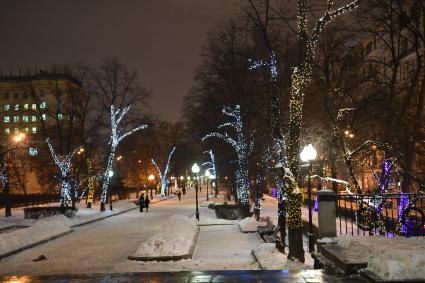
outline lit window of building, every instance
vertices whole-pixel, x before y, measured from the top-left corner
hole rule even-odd
[[[17,123],[18,121],[19,123],[19,116],[13,116],[13,122]]]
[[[10,109],[10,105],[9,104],[5,104],[3,108],[5,110],[3,111],[8,111]]]
[[[33,134],[37,133],[37,127],[32,127],[32,133],[35,133]]]
[[[63,114],[58,114],[58,120],[62,120],[63,118]]]
[[[27,133],[29,133],[29,128],[27,127],[23,129],[25,130],[24,131]]]
[[[36,116],[32,115],[31,118],[31,122],[36,122],[37,120]]]
[[[46,109],[47,107],[47,106],[46,102],[42,102],[40,105],[40,109]]]
[[[10,121],[10,117],[8,116],[4,116],[3,119],[4,124],[5,123],[9,123]]]
[[[32,104],[32,105],[31,109],[34,110],[38,109],[37,108],[37,104]]]
[[[14,106],[14,110],[17,111],[19,111],[19,104],[15,104]]]
[[[25,115],[23,116],[22,117],[22,121],[25,123],[29,122],[29,116]]]
[[[27,110],[29,109],[29,103],[28,105],[27,103],[23,105],[24,109]]]
[[[42,120],[46,120],[46,114],[42,114]]]
[[[14,128],[14,132],[15,134],[19,133],[19,128]]]
[[[10,134],[10,128],[5,128],[4,130],[5,134]]]

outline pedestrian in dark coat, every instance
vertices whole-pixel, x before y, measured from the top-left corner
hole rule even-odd
[[[149,205],[150,201],[148,195],[147,195],[145,199],[144,204],[146,208],[146,212],[148,212]]]
[[[178,191],[178,194],[177,195],[180,203],[182,193],[180,192],[182,191]]]
[[[143,208],[145,207],[145,201],[144,194],[141,194],[140,198],[139,199],[139,204],[140,212],[143,212]]]

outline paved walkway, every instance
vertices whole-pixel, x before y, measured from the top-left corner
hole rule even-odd
[[[339,278],[335,276],[325,274],[320,270],[290,271],[283,270],[281,271],[265,271],[261,270],[257,271],[204,271],[182,272],[166,272],[144,273],[89,274],[77,275],[36,276],[6,277],[0,277],[1,282],[157,282],[227,282],[271,282],[275,283],[279,282],[283,283],[290,282],[303,282],[308,283],[319,282],[348,283],[367,282],[359,278]]]

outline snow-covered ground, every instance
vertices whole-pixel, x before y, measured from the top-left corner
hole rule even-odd
[[[324,239],[322,241],[339,246],[342,250],[343,255],[347,261],[356,262],[366,261],[368,263],[367,270],[385,280],[425,280],[425,238],[421,237],[415,238],[406,238],[402,237],[388,238],[381,236],[363,237],[341,236],[333,239]]]
[[[58,236],[71,231],[71,221],[66,217],[62,215],[57,215],[48,218],[44,218],[34,224],[30,227],[16,230],[9,232],[2,233],[0,239],[0,257],[7,254],[27,246],[38,242],[43,241],[52,237]]]
[[[253,217],[248,217],[240,221],[239,221],[238,225],[241,231],[245,233],[256,232],[257,232],[257,228],[260,226],[266,226],[268,222],[264,221],[264,218],[261,218],[260,221],[257,221],[255,215],[251,216]]]
[[[314,261],[311,257],[309,253],[305,253],[305,263],[302,263],[297,260],[293,261],[287,259],[287,254],[282,253],[277,250],[274,243],[262,243],[253,249],[253,253],[263,269],[272,270],[278,270],[285,269],[290,270],[313,269]],[[305,251],[306,250],[307,246],[304,246]]]
[[[153,257],[176,256],[182,256],[190,254],[190,251],[196,240],[198,229],[189,219],[187,216],[181,215],[171,215],[164,223],[158,231],[141,244],[137,250],[132,256],[135,257]]]

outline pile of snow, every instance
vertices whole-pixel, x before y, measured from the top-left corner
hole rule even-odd
[[[15,230],[11,232],[2,233],[0,239],[0,256],[4,255],[23,248],[36,243],[47,240],[53,237],[58,236],[64,233],[71,231],[70,227],[72,223],[68,218],[62,215],[57,215],[55,216],[43,218],[36,222],[33,226],[26,228]]]
[[[255,216],[251,216],[253,217],[249,217],[245,218],[238,223],[239,227],[241,231],[246,233],[249,232],[257,232],[258,225],[259,226],[266,226],[267,224],[267,222],[263,219],[260,218],[260,221],[257,221]]]
[[[283,269],[290,270],[313,269],[313,261],[308,253],[305,254],[307,262],[303,263],[297,260],[287,260],[287,254],[284,254],[278,251],[275,246],[275,243],[262,243],[255,248],[252,252],[256,258],[262,268],[266,270],[281,270]]]
[[[404,280],[425,279],[425,255],[423,251],[425,250],[425,238],[421,237],[415,238],[406,238],[402,237],[388,238],[382,236],[364,237],[341,236],[334,239],[331,243],[337,245],[343,249],[347,260],[362,260],[368,263],[367,269],[382,279],[389,280]]]
[[[194,224],[190,222],[188,217],[181,215],[173,215],[165,222],[157,232],[140,245],[133,257],[151,257],[174,256],[181,256],[190,254],[190,250],[196,239],[198,229]]]

